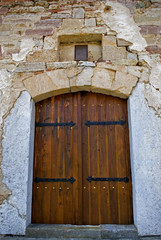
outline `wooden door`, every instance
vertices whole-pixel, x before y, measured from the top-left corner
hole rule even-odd
[[[128,224],[132,223],[132,215],[131,182],[129,153],[128,124],[126,100],[100,94],[81,92],[78,93],[61,95],[43,101],[36,104],[36,123],[35,146],[34,174],[32,220],[33,223],[52,223],[63,224],[67,223],[74,224],[99,224],[103,223],[116,224]]]
[[[110,96],[90,93],[82,93],[82,141],[83,179],[83,224],[103,224],[107,223],[112,224],[128,224],[132,223],[132,202],[131,185],[130,162],[128,131],[127,106],[126,100]]]

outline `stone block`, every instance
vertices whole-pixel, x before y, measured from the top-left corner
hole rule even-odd
[[[124,47],[118,47],[110,45],[109,46],[105,45],[107,46],[103,46],[103,60],[115,60],[126,59],[126,48]]]
[[[0,15],[3,15],[8,13],[8,8],[4,7],[0,9]]]
[[[9,31],[0,31],[0,36],[10,36],[11,34],[11,32]]]
[[[138,79],[139,78],[130,74],[128,74],[124,72],[117,71],[116,74],[115,79],[112,83],[111,89],[117,94],[121,96],[122,94],[122,96],[126,96],[126,97],[130,96],[131,93],[133,88],[136,86]]]
[[[127,41],[123,39],[117,39],[117,46],[120,47],[126,47],[132,45],[132,43]]]
[[[51,18],[56,19],[67,19],[71,17],[71,14],[67,13],[62,13],[64,14],[60,13],[54,13],[56,14],[52,14],[51,17]]]
[[[150,45],[152,46],[147,46],[146,49],[150,54],[160,54],[161,52],[161,48],[159,46],[155,45]]]
[[[152,45],[157,42],[158,36],[155,34],[146,34],[148,35],[143,35],[143,36],[145,39],[148,45]]]
[[[100,225],[102,226],[101,237],[103,239],[132,239],[134,240],[138,239],[136,227],[135,229],[134,225],[110,225],[112,224],[108,225],[107,224],[105,225]]]
[[[153,15],[147,14],[149,15],[134,15],[134,21],[138,24],[142,24],[146,23],[144,24],[148,23],[153,24],[154,23],[155,25],[157,21],[158,22],[159,19],[157,15],[156,14],[152,16]]]
[[[72,77],[70,77],[70,85],[71,91],[86,90],[90,90],[91,84],[91,79],[93,75],[93,67],[87,67],[83,68],[81,67],[79,68],[78,66],[78,70],[77,75],[75,75]]]
[[[25,31],[25,35],[30,36],[36,36],[34,35],[39,36],[46,36],[54,34],[53,33],[53,28],[48,28],[44,29],[28,29]]]
[[[127,66],[117,65],[110,64],[107,62],[98,62],[97,65],[98,68],[102,68],[111,70],[116,71],[126,72],[127,74]]]
[[[109,70],[107,69],[97,68],[95,69],[94,70],[94,74],[92,78],[91,90],[92,88],[95,91],[99,92],[101,90],[102,94],[104,90],[104,93],[110,92],[111,87],[115,77],[115,71]]]
[[[94,18],[87,18],[89,19],[85,19],[85,26],[88,27],[95,27],[96,25],[96,19]]]
[[[128,69],[128,73],[135,76],[139,78],[141,77],[142,67],[136,66],[128,66],[127,69]]]
[[[63,69],[57,69],[59,70],[51,71],[49,72],[36,75],[35,76],[24,80],[24,84],[27,90],[35,101],[39,101],[46,98],[53,96],[55,92],[55,94],[61,94],[66,93],[70,91],[69,85],[69,81],[65,73],[65,70]]]
[[[16,69],[15,68],[15,72],[29,72],[44,71],[45,69],[45,63],[20,63]]]
[[[34,63],[38,62],[36,63],[41,62],[47,62],[52,61],[50,62],[57,61],[58,61],[58,58],[57,51],[48,49],[47,50],[39,51],[32,53],[34,54],[29,54],[26,59],[27,62],[32,63],[32,62]]]
[[[73,11],[73,18],[80,19],[84,19],[85,12],[83,8],[74,8]]]
[[[108,46],[106,47],[111,46],[115,46],[116,48],[116,37],[114,36],[104,36],[103,34],[102,41],[102,45],[103,47]]]
[[[127,51],[127,60],[135,60],[137,62],[138,61],[137,56],[138,55]]]
[[[74,28],[78,29],[83,27],[84,23],[84,19],[63,19],[62,29],[63,28],[74,29]]]
[[[61,44],[59,50],[59,59],[61,62],[66,61],[74,61],[74,55],[75,53],[74,48],[74,44]]]
[[[60,69],[65,69],[73,67],[76,67],[77,66],[77,62],[75,61],[68,62],[70,61],[66,62],[49,62],[45,65],[47,65],[47,69],[53,69],[51,70]]]
[[[0,15],[0,25],[2,25],[2,17]]]
[[[97,65],[95,63],[86,61],[79,61],[78,63],[78,67],[94,67]]]
[[[89,43],[88,46],[88,61],[101,61],[102,59],[102,47],[100,43],[98,42],[94,43]]]
[[[59,42],[58,44],[58,38],[54,38],[53,36],[48,36],[44,38],[44,49],[46,49],[50,50],[48,49],[53,50],[51,49],[55,50],[58,50],[58,46]]]
[[[136,66],[137,65],[137,61],[133,59],[120,59],[116,60],[112,60],[112,63],[115,65],[119,65],[132,66]]]
[[[37,28],[42,27],[55,27],[53,28],[61,27],[62,23],[62,20],[60,19],[44,19],[46,20],[42,20],[36,23],[35,24],[35,25]]]
[[[161,26],[155,25],[141,25],[139,26],[141,29],[140,31],[142,35],[143,33],[144,35],[149,34],[160,34],[161,30]]]

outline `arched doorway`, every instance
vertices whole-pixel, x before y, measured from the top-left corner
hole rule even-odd
[[[79,93],[66,94],[53,97],[42,101],[36,104],[36,123],[35,146],[34,172],[33,193],[32,218],[32,223],[75,224],[131,224],[133,220],[132,213],[132,201],[131,178],[128,129],[127,108],[126,100],[110,96],[100,94],[85,92],[77,92]]]

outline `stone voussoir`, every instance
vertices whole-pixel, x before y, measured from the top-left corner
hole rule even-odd
[[[44,71],[45,69],[45,63],[20,63],[16,69],[15,68],[15,72],[31,72]]]

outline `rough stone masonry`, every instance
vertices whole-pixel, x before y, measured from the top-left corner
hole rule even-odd
[[[0,7],[0,136],[1,140],[0,149],[0,234],[24,234],[26,227],[31,221],[32,177],[32,167],[34,136],[34,103],[48,97],[64,93],[80,91],[92,91],[128,99],[129,126],[130,131],[131,165],[132,170],[134,223],[137,228],[139,235],[161,235],[161,142],[161,46],[161,0],[113,0],[109,1],[101,0],[32,0],[28,1],[18,0],[0,0]],[[74,62],[74,44],[88,44],[88,61]]]

